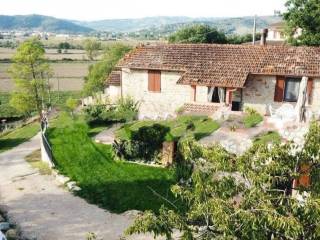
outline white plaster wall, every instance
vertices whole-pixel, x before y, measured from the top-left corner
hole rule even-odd
[[[119,86],[113,86],[111,85],[106,88],[105,89],[105,93],[108,97],[108,99],[109,99],[111,103],[115,103],[121,96],[121,87]]]
[[[196,89],[196,102],[203,103],[207,103],[208,101],[208,87],[206,86],[197,86]]]
[[[313,86],[311,98],[311,107],[312,111],[317,112],[315,113],[320,113],[320,79],[318,78],[313,80]]]
[[[139,111],[140,117],[144,116],[151,117],[157,117],[155,116],[164,117],[168,114],[174,114],[177,109],[182,106],[187,102],[191,102],[193,95],[193,89],[188,85],[183,85],[177,84],[177,82],[181,76],[178,72],[171,72],[161,71],[161,92],[148,92],[148,71],[144,70],[135,70],[124,68],[122,71],[122,92],[123,96],[129,96],[133,97],[135,101],[139,101],[140,105]]]

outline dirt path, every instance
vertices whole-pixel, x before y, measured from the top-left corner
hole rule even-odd
[[[86,239],[87,232],[93,232],[98,235],[98,239],[111,240],[120,239],[124,231],[132,222],[133,216],[129,214],[125,214],[119,215],[110,213],[94,205],[89,204],[85,200],[74,196],[69,192],[58,186],[53,177],[40,175],[24,161],[24,157],[33,151],[39,148],[39,135],[13,149],[0,154],[0,207],[6,210],[10,219],[20,227],[24,236],[31,239],[44,240],[77,240]],[[153,239],[149,236],[136,236],[129,239]]]

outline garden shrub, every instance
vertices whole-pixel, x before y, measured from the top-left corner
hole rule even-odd
[[[254,127],[259,124],[259,123],[263,121],[263,116],[260,114],[254,109],[250,108],[246,108],[245,111],[245,115],[243,119],[243,122],[246,128],[249,128]]]
[[[131,132],[131,140],[120,140],[119,142],[115,142],[114,148],[118,156],[124,158],[128,160],[134,160],[138,159],[148,161],[155,160],[160,152],[161,148],[162,148],[162,144],[165,140],[167,134],[170,130],[170,128],[159,124],[155,124],[151,126],[144,126],[135,131]]]
[[[137,118],[138,110],[138,103],[133,100],[132,98],[128,97],[127,98],[123,98],[118,101],[116,105],[117,106],[109,105],[95,105],[87,106],[84,110],[86,120],[89,124],[96,123],[120,122],[129,122],[134,120]]]

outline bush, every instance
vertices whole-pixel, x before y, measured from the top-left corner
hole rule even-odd
[[[128,160],[142,159],[148,161],[155,160],[159,153],[162,147],[162,144],[165,140],[166,135],[169,133],[170,129],[169,127],[158,124],[155,124],[151,126],[144,126],[135,131],[131,133],[131,140],[119,140],[121,141],[114,144],[114,149],[119,157],[124,158]]]
[[[263,116],[262,116],[254,109],[250,108],[246,108],[245,111],[246,114],[245,115],[243,119],[243,122],[246,128],[249,128],[254,127],[259,124],[259,123],[263,121]]]
[[[138,103],[133,100],[132,98],[128,97],[127,98],[123,98],[118,101],[116,106],[107,105],[109,106],[101,105],[94,105],[88,106],[84,109],[85,117],[86,121],[90,124],[92,123],[113,122],[127,122],[135,120],[137,118],[138,110]]]

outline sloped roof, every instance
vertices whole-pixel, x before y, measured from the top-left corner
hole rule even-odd
[[[109,85],[116,86],[120,86],[121,78],[121,71],[115,70],[116,71],[112,71],[108,77],[106,81],[106,85],[108,86]]]
[[[182,76],[178,83],[183,84],[210,85],[229,87],[243,87],[249,74],[279,75],[302,76],[316,77],[320,76],[320,48],[312,47],[269,46],[235,45],[199,44],[163,44],[161,45],[149,45],[138,47],[128,54],[119,62],[118,67],[122,67],[134,69],[148,69],[174,71],[182,72]]]

